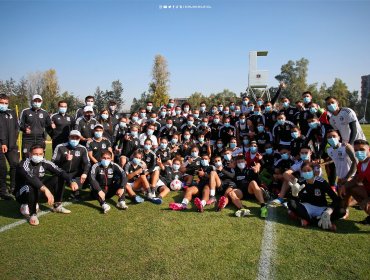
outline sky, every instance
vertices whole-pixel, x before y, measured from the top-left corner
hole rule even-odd
[[[61,92],[69,91],[82,98],[93,93],[98,85],[104,90],[109,89],[112,81],[118,79],[123,83],[126,108],[131,105],[132,99],[148,89],[155,55],[160,54],[167,59],[170,75],[170,96],[175,97],[187,97],[197,91],[207,95],[228,89],[238,94],[246,89],[248,82],[248,53],[254,50],[267,50],[269,55],[258,59],[258,67],[269,71],[269,86],[278,86],[274,78],[280,71],[281,65],[304,57],[309,60],[308,82],[332,85],[335,78],[341,78],[351,90],[360,90],[362,75],[370,74],[370,0],[356,1],[304,1],[300,0],[272,1],[169,1],[96,1],[6,1],[0,0],[0,80],[13,79],[18,80],[34,72],[54,68],[57,72]],[[167,5],[178,5],[183,7],[163,8]],[[185,7],[191,5],[203,6],[198,8]]]

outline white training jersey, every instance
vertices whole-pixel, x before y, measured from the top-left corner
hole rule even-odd
[[[354,120],[356,123],[357,133],[354,139],[356,140],[359,139],[366,140],[366,138],[363,132],[359,122],[355,113],[352,109],[343,107],[336,116],[332,114],[330,114],[330,119],[329,119],[331,126],[335,129],[339,131],[342,138],[342,142],[345,143],[349,143],[351,131],[350,132],[349,124],[353,122]]]
[[[351,167],[352,162],[346,151],[346,146],[342,145],[335,149],[332,147],[327,148],[327,153],[329,156],[333,161],[335,165],[336,173],[338,177],[338,178],[342,179],[346,177]]]

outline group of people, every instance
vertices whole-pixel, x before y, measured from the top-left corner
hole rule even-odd
[[[37,211],[41,192],[45,195],[54,212],[67,214],[71,212],[62,205],[64,189],[67,184],[71,189],[71,199],[81,201],[81,189],[89,188],[91,196],[99,201],[103,212],[107,213],[112,208],[106,201],[113,196],[118,196],[116,208],[127,209],[126,197],[135,203],[141,203],[146,200],[161,205],[165,196],[171,191],[183,191],[183,199],[169,204],[169,208],[176,211],[185,211],[192,200],[198,211],[202,213],[206,207],[214,207],[218,212],[231,203],[236,210],[234,216],[241,217],[251,214],[243,204],[246,199],[256,200],[261,205],[260,216],[265,219],[268,214],[267,203],[287,206],[289,216],[299,221],[303,226],[314,225],[330,230],[335,230],[334,220],[348,217],[348,206],[357,204],[368,214],[363,223],[369,224],[370,206],[370,156],[369,145],[353,110],[341,106],[336,98],[331,96],[325,99],[326,107],[322,108],[312,100],[311,92],[303,92],[302,99],[292,103],[287,97],[279,97],[285,84],[281,84],[272,100],[251,100],[245,95],[240,103],[216,104],[207,109],[205,101],[194,108],[189,103],[177,104],[171,99],[159,108],[154,108],[153,102],[147,102],[146,108],[141,108],[129,116],[118,113],[116,101],[110,101],[107,108],[97,112],[93,96],[86,96],[84,106],[77,111],[75,116],[69,115],[66,101],[58,101],[59,111],[51,115],[42,108],[42,97],[38,95],[33,96],[30,108],[24,109],[18,118],[13,110],[9,109],[9,97],[0,94],[0,198],[13,199],[12,193],[21,205],[20,210],[23,215],[27,216],[31,225],[39,225]],[[51,160],[45,159],[45,142],[47,135],[51,136],[53,153]],[[22,161],[19,162],[17,139],[20,130],[22,134]],[[6,185],[7,168],[6,159],[9,164],[10,186]],[[323,169],[327,172],[328,181],[322,178]]]

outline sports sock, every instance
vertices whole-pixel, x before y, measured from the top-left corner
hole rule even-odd
[[[202,200],[201,203],[203,207],[206,205],[206,201],[204,200]]]
[[[188,205],[189,202],[188,199],[184,198],[181,203],[185,205]]]
[[[216,190],[212,189],[210,191],[210,196],[213,197],[215,196],[215,191]]]

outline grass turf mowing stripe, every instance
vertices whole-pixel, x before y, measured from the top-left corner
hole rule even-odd
[[[266,219],[261,247],[261,254],[259,264],[257,279],[262,280],[273,279],[273,264],[276,247],[275,236],[276,231],[275,230],[275,217],[276,213],[275,208],[269,206],[269,211],[268,215]]]
[[[23,220],[18,221],[11,224],[6,225],[0,228],[0,233],[4,232],[18,226],[23,224],[27,222],[27,219],[23,219]],[[47,211],[42,211],[36,215],[38,216],[39,217],[40,217],[47,214],[51,212],[51,210],[45,210]],[[64,204],[63,202],[63,206],[67,206],[71,204],[73,204],[69,202],[65,202]]]

